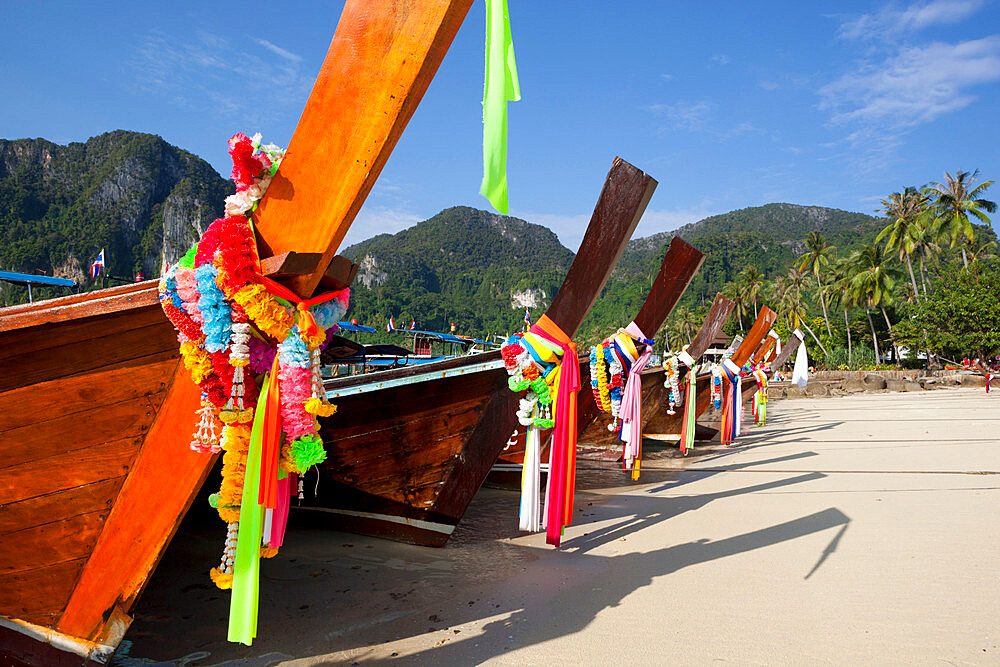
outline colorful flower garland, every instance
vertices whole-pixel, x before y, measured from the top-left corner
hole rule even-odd
[[[310,306],[273,294],[281,288],[262,277],[250,217],[278,169],[284,152],[272,144],[261,147],[259,134],[251,138],[239,132],[228,141],[237,193],[225,198],[225,217],[213,221],[198,243],[160,278],[159,295],[162,308],[177,330],[183,362],[202,392],[202,407],[197,411],[200,419],[190,447],[205,454],[223,452],[223,485],[209,500],[228,524],[226,544],[220,566],[210,573],[219,588],[231,588],[252,427],[259,387],[247,374],[271,371],[271,398],[277,398],[277,435],[281,438],[277,475],[302,473],[325,459],[317,417],[331,415],[337,408],[326,401],[319,372],[320,351],[346,311],[350,292],[346,289],[323,297],[323,302]],[[261,555],[272,556],[282,541],[284,518],[274,521],[283,527],[265,535]]]

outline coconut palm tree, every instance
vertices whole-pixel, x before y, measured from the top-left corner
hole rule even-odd
[[[875,239],[876,244],[887,236],[885,253],[898,252],[899,260],[905,261],[911,280],[914,295],[919,299],[919,292],[912,267],[911,254],[916,251],[915,232],[927,210],[929,201],[926,195],[913,187],[907,187],[903,193],[892,193],[888,200],[882,200],[883,209],[890,221]]]
[[[972,264],[979,263],[983,264],[997,259],[995,251],[998,247],[996,242],[991,240],[977,246],[974,242],[968,246],[969,263]]]
[[[743,321],[743,315],[747,314],[747,305],[743,286],[737,281],[727,282],[723,287],[722,294],[734,302],[734,310],[737,316],[741,333],[745,331]]]
[[[839,304],[844,311],[845,327],[847,337],[848,357],[848,365],[853,364],[852,353],[852,341],[849,316],[849,309],[857,305],[851,301],[848,286],[853,275],[852,266],[847,257],[842,257],[837,259],[831,268],[832,274],[832,282],[831,282],[833,302]]]
[[[750,264],[745,267],[738,275],[737,280],[746,299],[753,302],[754,310],[754,317],[758,317],[758,298],[764,283],[763,277],[756,265]]]
[[[910,231],[915,251],[919,257],[920,263],[919,272],[921,276],[921,286],[925,299],[928,293],[927,265],[933,258],[936,262],[937,255],[941,252],[940,240],[940,233],[928,214],[920,217]]]
[[[832,337],[825,301],[824,290],[820,275],[823,267],[829,264],[831,253],[836,248],[828,245],[818,232],[810,232],[806,238],[806,244],[807,252],[798,259],[795,265],[799,270],[812,272],[816,278],[823,315],[828,334]]]
[[[991,180],[974,185],[979,173],[978,169],[971,173],[958,170],[955,177],[946,171],[944,184],[937,182],[931,183],[924,193],[933,200],[937,223],[950,240],[951,247],[955,246],[963,236],[969,240],[974,240],[972,224],[969,219],[969,214],[973,215],[986,225],[990,225],[991,221],[987,213],[996,212],[996,203],[982,198],[983,193],[995,182]],[[960,247],[964,266],[969,267],[966,251],[964,244]]]
[[[850,257],[853,274],[848,285],[848,291],[854,301],[865,306],[872,333],[877,355],[879,354],[875,329],[871,316],[871,310],[880,308],[890,332],[891,325],[884,306],[891,303],[892,291],[896,279],[895,272],[889,265],[881,248],[874,244],[867,245],[856,251]],[[893,345],[894,356],[898,360],[898,354]]]

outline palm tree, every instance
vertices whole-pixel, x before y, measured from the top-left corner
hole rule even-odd
[[[977,247],[975,243],[969,245],[968,250],[969,260],[970,264],[981,263],[985,263],[996,259],[998,255],[994,252],[997,248],[997,243],[991,240]]]
[[[933,198],[937,223],[950,239],[950,244],[953,248],[962,236],[970,240],[974,240],[972,224],[969,219],[969,214],[973,215],[986,225],[991,225],[991,219],[985,214],[996,212],[996,203],[982,198],[982,194],[995,182],[989,179],[974,187],[975,180],[979,175],[979,169],[971,173],[958,170],[954,178],[949,172],[945,173],[946,184],[934,182],[926,189],[926,195]],[[968,268],[968,260],[964,244],[961,248],[964,267]]]
[[[734,310],[737,314],[740,330],[741,332],[745,331],[743,323],[743,315],[747,313],[745,294],[741,284],[736,281],[726,283],[723,287],[722,294],[734,302]]]
[[[941,252],[941,248],[939,244],[940,234],[927,214],[918,218],[917,223],[910,231],[915,251],[919,254],[920,264],[921,286],[925,299],[928,293],[927,264]]]
[[[888,265],[881,249],[875,244],[865,246],[853,253],[849,259],[852,266],[853,274],[848,285],[848,291],[852,300],[865,306],[873,337],[877,356],[880,355],[875,330],[871,315],[871,309],[880,308],[888,328],[891,333],[891,325],[884,306],[891,302],[891,295],[895,280],[894,270]],[[893,344],[894,357],[898,360],[898,355]]]
[[[849,316],[849,308],[858,304],[851,302],[848,286],[852,275],[851,265],[848,258],[842,257],[837,260],[832,267],[833,279],[831,283],[833,300],[843,308],[848,350],[848,364],[853,365],[852,352],[852,341]]]
[[[835,248],[828,245],[818,232],[810,232],[806,238],[806,244],[807,252],[799,258],[795,265],[799,270],[812,272],[816,278],[825,323],[828,331],[828,335],[832,337],[825,301],[824,290],[820,275],[823,266],[828,265],[830,261],[830,255]]]
[[[885,249],[886,253],[898,251],[900,261],[905,260],[911,280],[914,295],[918,297],[919,293],[912,266],[911,255],[916,249],[915,233],[921,219],[925,214],[929,201],[926,195],[912,187],[907,187],[903,193],[892,193],[887,201],[882,199],[883,209],[890,221],[875,239],[876,244],[888,235]]]
[[[740,273],[737,278],[744,296],[748,301],[752,301],[754,306],[754,317],[758,317],[758,298],[764,283],[763,277],[756,265],[750,264],[745,267]]]

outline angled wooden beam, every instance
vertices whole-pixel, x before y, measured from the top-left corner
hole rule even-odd
[[[262,258],[290,251],[321,254],[316,272],[288,278],[287,285],[301,296],[312,295],[436,72],[473,0],[383,0],[379,2],[356,0],[346,4],[325,61],[280,168],[254,216]]]
[[[651,339],[662,326],[704,261],[705,255],[679,237],[675,235],[669,246],[659,271],[641,308],[634,321],[641,331]]]
[[[791,355],[799,346],[803,342],[804,334],[797,328],[789,338],[789,339],[776,358],[771,364],[771,368],[775,370],[781,367],[789,359]]]

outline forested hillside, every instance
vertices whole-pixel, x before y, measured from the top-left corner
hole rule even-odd
[[[104,247],[110,274],[130,280],[140,269],[146,276],[157,276],[164,261],[175,261],[222,211],[224,198],[234,189],[231,183],[221,178],[207,162],[162,140],[159,136],[117,130],[82,142],[63,146],[41,139],[0,140],[0,269],[51,275],[77,280],[85,290],[97,286],[89,281],[89,265]],[[11,304],[26,300],[26,291],[17,285],[0,286],[0,302]],[[64,294],[65,290],[36,290],[36,297]]]

